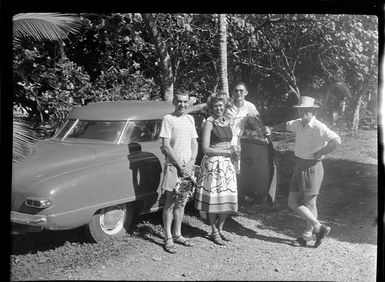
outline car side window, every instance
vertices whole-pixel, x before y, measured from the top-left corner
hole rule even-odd
[[[115,143],[120,135],[124,126],[125,121],[106,121],[84,120],[78,120],[75,124],[72,122],[68,122],[61,130],[58,134],[56,138],[64,138],[60,141],[68,141],[72,142],[76,141],[81,142],[87,140],[91,140],[97,142],[102,142]]]
[[[126,144],[137,142],[156,141],[159,137],[160,130],[161,126],[161,120],[130,120],[122,139],[121,143]]]

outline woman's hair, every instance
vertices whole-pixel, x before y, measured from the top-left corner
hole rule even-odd
[[[218,101],[222,101],[223,102],[225,107],[227,107],[229,101],[227,95],[224,93],[220,92],[211,96],[207,99],[207,108],[210,115],[213,115],[213,108],[214,104],[218,102]]]

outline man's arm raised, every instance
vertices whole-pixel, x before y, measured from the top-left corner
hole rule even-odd
[[[270,126],[265,126],[266,133],[267,135],[271,135],[271,132],[274,131],[287,131],[286,126],[286,122],[281,122],[283,123],[279,123],[275,125],[268,127]]]

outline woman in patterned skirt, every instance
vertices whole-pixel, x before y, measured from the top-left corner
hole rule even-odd
[[[233,162],[235,153],[230,144],[232,137],[232,133],[229,122],[223,115],[227,105],[227,97],[223,95],[209,97],[207,105],[210,115],[203,125],[202,148],[204,155],[201,162],[202,173],[199,179],[196,196],[195,207],[199,210],[207,213],[209,223],[212,229],[212,233],[210,235],[210,239],[217,244],[224,245],[226,241],[231,241],[223,232],[223,226],[228,215],[232,213],[236,213],[238,209],[237,188],[236,174]]]

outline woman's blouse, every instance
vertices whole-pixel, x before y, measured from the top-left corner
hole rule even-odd
[[[232,139],[232,131],[230,125],[226,122],[218,122],[211,118],[207,119],[213,123],[213,125],[210,138],[210,146],[213,145],[217,144],[221,142],[230,142]]]

